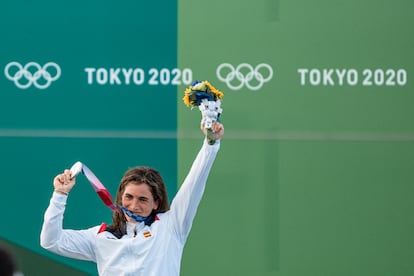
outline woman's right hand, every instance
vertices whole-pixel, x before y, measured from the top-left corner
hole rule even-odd
[[[58,174],[54,179],[53,184],[55,191],[56,192],[62,194],[69,194],[69,193],[75,184],[76,183],[75,178],[71,178],[71,174],[70,170],[67,169],[66,168],[62,174]]]

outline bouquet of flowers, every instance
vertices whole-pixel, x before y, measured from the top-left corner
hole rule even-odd
[[[215,88],[207,81],[201,81],[197,80],[191,86],[186,88],[184,92],[183,102],[189,107],[193,108],[197,106],[202,113],[202,118],[201,125],[202,123],[207,131],[207,140],[210,145],[215,144],[215,136],[211,129],[213,121],[220,121],[220,116],[222,112],[221,104],[221,100],[224,94],[220,91]]]

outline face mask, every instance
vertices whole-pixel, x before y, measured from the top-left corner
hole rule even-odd
[[[137,215],[132,212],[124,207],[125,206],[119,205],[118,206],[120,209],[125,212],[125,214],[129,216],[131,218],[138,222],[138,223],[143,222],[146,224],[144,225],[151,225],[155,218],[155,213],[153,213],[150,215],[146,217]]]

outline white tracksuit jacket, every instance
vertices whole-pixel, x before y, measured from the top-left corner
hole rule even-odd
[[[196,211],[203,194],[208,175],[220,146],[220,140],[213,145],[208,145],[205,140],[203,145],[194,162],[187,176],[172,202],[170,210],[164,213],[157,214],[158,220],[154,221],[149,227],[142,222],[137,224],[127,223],[127,234],[119,240],[108,231],[99,232],[100,225],[84,230],[76,230],[62,229],[63,217],[67,196],[53,193],[50,204],[45,213],[43,226],[40,237],[41,247],[63,256],[96,262],[99,274],[103,276],[136,276],[140,275],[151,276],[174,276],[180,274],[180,267],[183,248],[190,231]]]

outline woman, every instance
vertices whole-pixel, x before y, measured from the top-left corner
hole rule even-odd
[[[76,230],[62,229],[63,216],[68,195],[75,184],[75,179],[71,179],[70,171],[66,170],[54,178],[54,192],[44,216],[44,221],[41,233],[41,247],[63,256],[96,262],[99,275],[115,276],[128,275],[141,275],[168,276],[179,275],[181,259],[184,245],[189,234],[196,211],[204,190],[208,175],[220,146],[220,140],[225,132],[222,123],[214,122],[212,127],[216,140],[216,144],[210,145],[205,140],[187,176],[169,207],[165,185],[160,175],[155,169],[147,167],[136,167],[127,171],[121,180],[116,197],[116,203],[120,208],[119,212],[114,212],[112,224],[106,227],[106,224],[83,230]],[[206,135],[206,131],[202,126],[202,130]]]

